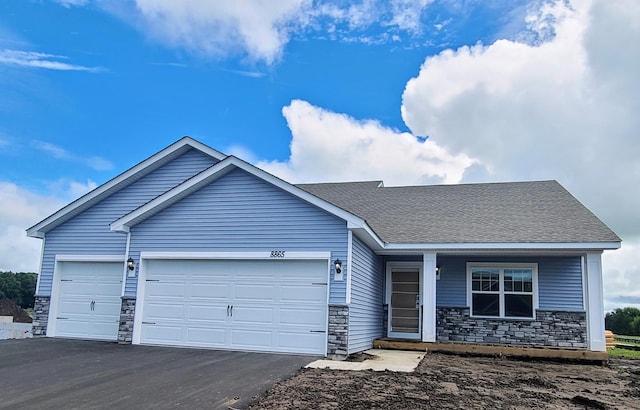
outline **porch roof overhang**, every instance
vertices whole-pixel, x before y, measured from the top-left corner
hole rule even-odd
[[[439,254],[455,255],[460,254],[515,255],[537,254],[554,255],[581,254],[588,252],[601,252],[605,250],[614,250],[620,248],[621,242],[584,242],[576,243],[546,242],[536,242],[534,243],[422,243],[385,243],[381,246],[373,249],[378,255],[420,255],[427,252],[435,252]],[[358,237],[368,243],[366,237],[354,231]]]

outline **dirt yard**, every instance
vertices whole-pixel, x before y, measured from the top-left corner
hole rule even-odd
[[[432,353],[426,355],[414,373],[340,371],[323,369],[302,369],[295,377],[277,384],[249,409],[347,409],[351,410],[370,409],[640,409],[640,360],[612,360],[608,366],[538,361],[521,361],[497,358],[469,357]]]

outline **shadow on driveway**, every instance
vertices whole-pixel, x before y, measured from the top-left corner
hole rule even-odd
[[[0,341],[0,408],[59,409],[105,409],[109,408],[160,409],[181,407],[192,409],[215,409],[244,408],[257,396],[261,395],[274,383],[289,377],[302,367],[316,358],[308,356],[193,349],[130,345],[105,342],[42,338]]]

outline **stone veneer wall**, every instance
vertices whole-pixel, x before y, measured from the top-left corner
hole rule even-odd
[[[34,312],[34,318],[32,324],[32,333],[34,337],[45,336],[47,329],[50,301],[51,297],[42,295],[35,295]]]
[[[333,359],[346,359],[348,352],[348,335],[349,307],[346,305],[329,305],[328,342],[328,356]]]
[[[132,340],[134,321],[136,297],[128,296],[123,296],[122,300],[118,334],[118,343],[123,344],[131,344]]]
[[[487,319],[471,318],[469,307],[439,307],[437,311],[436,333],[438,342],[466,342],[528,346],[537,346],[587,349],[587,336],[586,313],[580,312],[536,310],[536,320],[496,319]]]

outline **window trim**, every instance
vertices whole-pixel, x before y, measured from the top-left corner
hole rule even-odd
[[[524,320],[535,320],[536,316],[536,311],[539,307],[538,288],[538,264],[534,263],[484,262],[466,262],[467,307],[469,308],[469,314],[472,318],[495,319]],[[533,304],[531,317],[517,317],[505,315],[505,310],[504,269],[518,269],[527,268],[532,269],[532,300]],[[473,298],[472,285],[472,268],[494,268],[499,270],[499,275],[500,289],[498,293],[500,305],[499,316],[487,316],[473,315],[473,309],[472,302]],[[515,292],[515,294],[528,294],[525,292]],[[514,292],[507,292],[507,294],[514,294]]]

